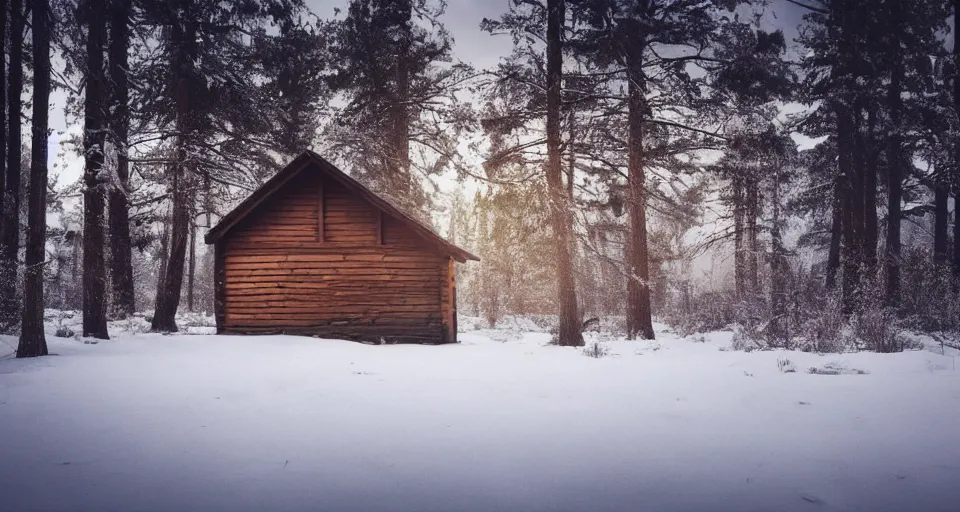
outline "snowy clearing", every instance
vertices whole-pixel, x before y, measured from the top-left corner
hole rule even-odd
[[[482,330],[460,334],[461,344],[441,346],[380,346],[288,336],[252,337],[132,334],[94,345],[50,336],[51,357],[28,360],[0,359],[0,511],[373,510],[422,511],[555,510],[789,510],[954,511],[960,509],[960,377],[954,356],[926,351],[821,355],[781,351],[729,352],[730,333],[713,333],[703,342],[676,338],[659,325],[657,342],[604,341],[606,356],[592,359],[578,349],[547,346],[548,333]],[[3,337],[3,344],[15,347],[15,338]]]

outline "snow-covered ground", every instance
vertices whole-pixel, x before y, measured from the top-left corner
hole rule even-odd
[[[960,378],[955,354],[942,355],[927,351],[825,355],[777,351],[742,353],[728,350],[729,332],[684,340],[662,331],[657,342],[604,341],[605,357],[587,357],[581,349],[547,346],[548,334],[515,329],[463,332],[459,346],[376,346],[292,336],[256,337],[130,334],[94,345],[50,336],[51,357],[12,360],[13,337],[0,338],[0,510],[12,512],[58,510],[109,511],[478,511],[513,510],[946,511],[960,511]]]

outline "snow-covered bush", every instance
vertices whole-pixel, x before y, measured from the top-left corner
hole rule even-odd
[[[868,373],[867,371],[860,369],[850,367],[848,364],[841,362],[829,362],[819,367],[809,367],[807,373],[821,375],[864,375]]]
[[[733,327],[733,333],[731,345],[732,349],[748,352],[759,349],[761,350],[769,348],[762,333],[762,326],[747,324],[748,325],[736,324]]]
[[[896,322],[890,310],[878,307],[873,307],[867,309],[860,314],[851,319],[851,323],[858,347],[867,350],[879,352],[899,352],[904,350],[905,338],[899,335],[899,331],[896,326]]]
[[[725,329],[737,320],[737,310],[739,305],[732,293],[708,291],[698,293],[688,291],[671,299],[669,304],[663,307],[662,320],[673,327],[682,336]]]
[[[583,355],[593,358],[601,358],[606,356],[609,354],[609,350],[606,346],[602,345],[598,342],[593,342],[586,347],[582,351]]]
[[[777,362],[779,371],[782,373],[795,373],[796,369],[795,365],[788,359],[784,358],[778,358]]]
[[[901,268],[901,278],[903,283],[897,314],[903,321],[902,326],[924,332],[950,332],[960,334],[960,284],[956,280],[948,266],[931,263],[932,256],[927,249],[914,248],[905,252],[904,259]]]
[[[835,295],[831,295],[824,301],[819,309],[819,314],[807,314],[800,326],[800,337],[797,348],[805,352],[828,353],[836,353],[848,351],[852,348],[850,338],[845,329],[847,325],[838,300]]]

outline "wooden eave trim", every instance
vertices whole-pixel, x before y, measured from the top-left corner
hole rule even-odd
[[[311,163],[317,164],[322,170],[324,176],[333,179],[361,197],[380,211],[380,234],[379,239],[382,246],[382,217],[384,213],[396,219],[433,245],[441,252],[462,263],[468,260],[480,261],[478,257],[450,243],[372,192],[361,184],[312,151],[306,151],[267,182],[233,210],[223,217],[220,222],[205,235],[206,244],[213,244],[222,238],[239,222]],[[318,232],[322,227],[322,216],[319,220]]]

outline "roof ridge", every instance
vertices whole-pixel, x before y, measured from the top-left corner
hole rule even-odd
[[[479,261],[478,257],[443,238],[431,228],[376,193],[313,151],[307,150],[293,160],[229,212],[221,218],[219,222],[206,233],[205,241],[208,245],[215,243],[228,233],[233,227],[258,207],[267,199],[279,190],[291,179],[313,163],[319,166],[324,173],[360,195],[369,203],[383,212],[392,216],[439,245],[447,254],[462,262],[469,260]]]

